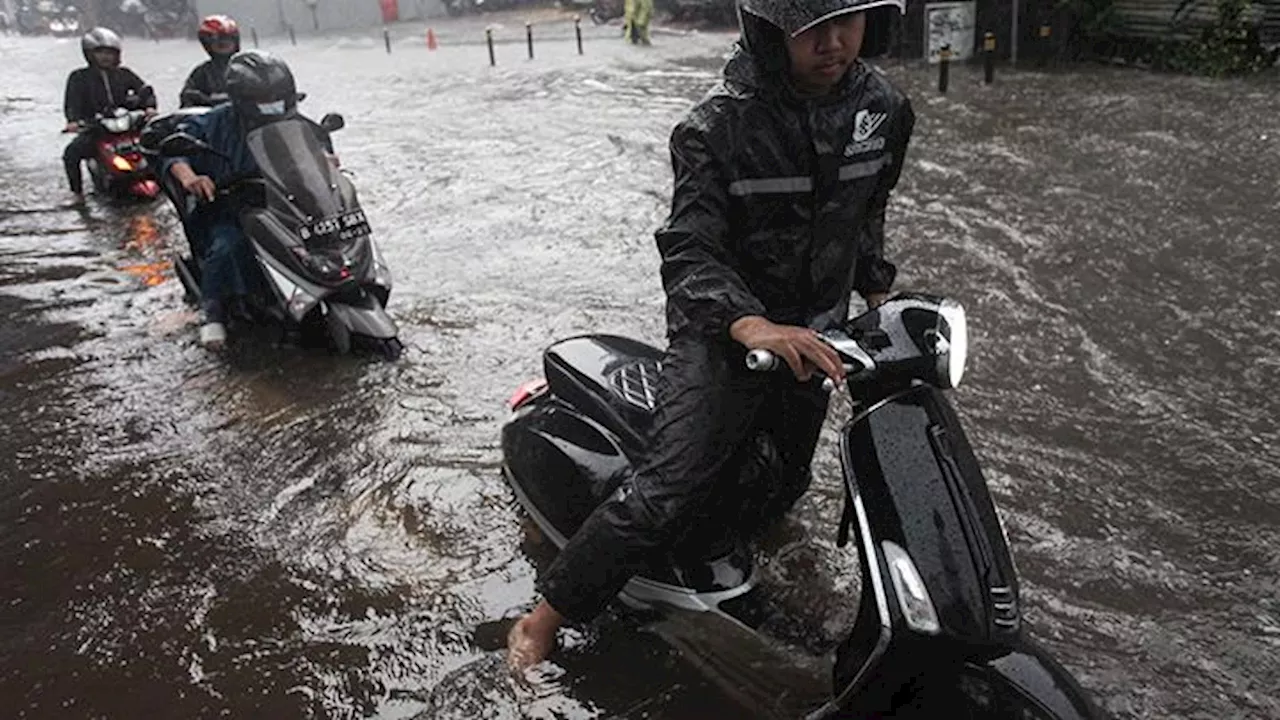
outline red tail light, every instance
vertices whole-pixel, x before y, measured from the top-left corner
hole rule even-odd
[[[507,403],[508,407],[514,411],[526,403],[533,398],[543,393],[547,387],[546,379],[540,378],[529,381],[521,385],[510,398]]]
[[[160,192],[160,187],[154,180],[144,180],[134,183],[131,187],[132,192],[136,197],[152,198],[156,197]]]

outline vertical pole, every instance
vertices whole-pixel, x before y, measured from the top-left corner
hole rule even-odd
[[[384,27],[384,43],[387,55],[392,53],[391,37],[390,36],[389,29]]]
[[[259,48],[259,38],[256,26],[251,28],[251,32],[253,43],[255,48]]]
[[[580,15],[575,17],[575,30],[578,54],[580,55],[584,55],[583,45],[583,41],[581,25],[581,18]]]
[[[291,25],[289,25],[288,30],[292,46],[296,46],[297,42],[295,28]]]
[[[485,32],[488,49],[489,58],[491,66],[496,66],[496,61],[493,41],[492,28],[486,28]]]
[[[528,53],[528,57],[530,60],[534,59],[534,52],[533,37],[532,24],[528,21],[526,24],[526,30]]]
[[[994,33],[987,31],[984,35],[984,84],[991,85],[994,78],[994,60],[996,45],[996,39]]]
[[[945,94],[949,86],[949,69],[951,54],[951,49],[949,44],[942,47],[939,53],[939,73],[938,88],[939,92]]]
[[[1020,0],[1012,0],[1012,25],[1010,41],[1011,59],[1011,63],[1016,65],[1018,57],[1018,42],[1020,33],[1019,14],[1020,6]]]
[[[1040,42],[1039,63],[1043,68],[1047,63],[1050,52],[1050,46],[1051,26],[1047,24],[1042,24],[1039,29]]]

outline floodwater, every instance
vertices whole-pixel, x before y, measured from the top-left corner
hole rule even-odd
[[[498,31],[498,66],[491,69],[476,22],[437,26],[442,48],[429,53],[414,36],[399,36],[389,57],[379,36],[313,38],[276,46],[294,66],[311,115],[343,111],[348,127],[335,138],[398,281],[390,304],[409,350],[398,363],[339,357],[247,336],[221,358],[202,351],[166,256],[182,239],[170,208],[68,207],[60,168],[62,79],[80,60],[73,40],[0,38],[0,158],[0,504],[0,703],[9,717],[774,718],[753,688],[716,676],[681,632],[617,612],[572,633],[534,690],[514,689],[501,672],[500,622],[531,606],[537,558],[499,473],[498,433],[511,390],[540,371],[539,350],[559,336],[603,330],[661,342],[662,298],[652,237],[671,191],[666,136],[683,111],[715,80],[730,34],[657,34],[652,49],[623,46],[611,28],[590,28],[581,58],[563,25],[527,61],[518,17]],[[901,266],[901,286],[953,295],[968,307],[976,345],[965,385],[953,394],[1009,526],[1032,631],[1117,718],[1280,718],[1280,399],[1280,263],[1274,250],[1280,219],[1280,102],[1275,81],[1206,81],[1111,69],[1002,73],[989,89],[966,67],[955,71],[949,96],[938,96],[930,68],[892,63],[885,70],[912,95],[920,121],[891,212],[890,254]],[[850,559],[832,547],[840,499],[831,433],[818,451],[816,487],[797,509],[801,529],[765,566],[781,589],[810,576],[786,570],[792,558],[827,571],[826,592],[847,593]],[[198,45],[130,41],[125,56],[171,107]]]

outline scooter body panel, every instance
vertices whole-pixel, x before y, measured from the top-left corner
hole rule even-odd
[[[502,431],[504,474],[522,506],[557,547],[562,547],[595,508],[630,478],[641,440],[652,417],[653,388],[661,353],[651,346],[615,336],[587,336],[563,341],[549,348],[543,359],[549,388],[516,408]],[[641,606],[665,605],[703,611],[750,589],[754,568],[744,543],[723,528],[691,536],[671,552],[671,562],[634,579],[624,592],[624,599]]]
[[[854,631],[838,651],[833,681],[841,697],[862,712],[882,712],[893,702],[893,692],[918,676],[950,673],[965,662],[1001,658],[1020,642],[1018,587],[1005,537],[980,469],[953,409],[937,389],[919,384],[892,395],[859,412],[842,430],[841,451],[851,516],[863,566],[862,606]]]

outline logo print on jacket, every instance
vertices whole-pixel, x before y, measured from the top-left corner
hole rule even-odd
[[[857,111],[854,121],[854,127],[852,140],[855,142],[861,142],[867,140],[875,131],[879,129],[887,117],[887,113],[872,113],[865,109]]]
[[[887,119],[887,113],[876,113],[863,109],[855,114],[851,139],[844,152],[845,157],[851,157],[875,151],[882,150],[885,146],[885,139],[879,136],[873,137]]]

